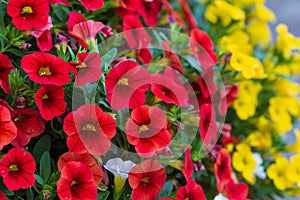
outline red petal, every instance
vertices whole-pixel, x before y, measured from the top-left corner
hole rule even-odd
[[[103,0],[79,0],[79,2],[80,2],[89,10],[97,10],[102,8],[104,4]]]

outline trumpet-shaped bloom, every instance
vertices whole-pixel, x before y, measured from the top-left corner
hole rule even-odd
[[[4,146],[10,143],[16,138],[17,134],[17,128],[13,122],[11,118],[11,114],[9,109],[7,107],[0,104],[0,131],[1,129],[0,136],[0,150],[2,150],[3,146]]]
[[[14,69],[14,67],[11,62],[8,56],[4,54],[0,54],[0,86],[3,90],[6,93],[10,95],[12,94],[12,92],[9,85],[9,79],[8,75],[9,75],[12,69]]]
[[[45,126],[42,120],[41,120],[37,111],[32,109],[27,108],[24,108],[20,109],[15,109],[12,114],[12,119],[14,122],[17,128],[17,137],[12,141],[12,145],[16,147],[22,147],[28,144],[30,141],[32,137],[36,137],[43,133]]]
[[[229,199],[234,200],[246,200],[248,195],[248,185],[245,183],[235,183],[235,181],[231,179],[227,185],[225,186],[225,190],[227,195]]]
[[[59,171],[63,171],[62,170],[67,163],[73,161],[78,162],[82,162],[88,165],[92,172],[94,179],[95,185],[101,184],[100,183],[102,179],[103,175],[103,174],[102,170],[99,164],[97,164],[95,160],[91,155],[87,153],[81,154],[76,154],[72,152],[67,152],[60,156],[60,157],[57,164],[58,168]]]
[[[36,98],[36,104],[43,119],[48,120],[52,120],[55,116],[59,116],[63,114],[65,112],[66,108],[66,103],[64,100],[64,91],[63,87],[60,87],[52,85],[44,85],[37,91],[36,95],[35,100]]]
[[[129,184],[132,189],[131,199],[134,200],[138,200],[142,198],[144,200],[150,200],[154,199],[158,195],[164,184],[166,179],[166,170],[158,161],[152,160],[147,160],[137,165],[132,168],[128,175],[128,180]]]
[[[70,67],[68,63],[58,57],[55,56],[51,54],[38,52],[34,52],[34,53],[27,55],[24,56],[21,61],[21,67],[27,74],[28,72],[28,77],[33,81],[38,83],[47,85],[51,84],[52,85],[61,86],[68,83],[70,81],[70,77],[69,75],[70,71]]]
[[[87,53],[79,53],[78,55],[78,59],[79,61],[75,63],[76,62],[74,62],[70,64],[76,68],[72,71],[74,71],[76,75],[76,77],[75,82],[77,86],[82,86],[86,84],[88,82],[93,82],[99,80],[101,76],[102,72],[101,68],[100,67],[101,63],[101,59],[98,53],[94,52],[93,52],[89,54]]]
[[[267,174],[270,179],[272,179],[276,188],[280,190],[284,190],[293,186],[294,185],[293,181],[290,180],[288,174],[291,171],[287,171],[287,170],[290,165],[289,161],[284,157],[281,156],[281,157],[276,158],[275,163],[271,164],[267,169]]]
[[[215,52],[214,51],[214,47],[213,43],[211,39],[207,33],[197,28],[195,28],[191,30],[190,37],[190,47],[192,50],[193,54],[197,59],[201,66],[205,69],[207,69],[213,66],[217,61],[217,56]]]
[[[126,136],[130,144],[134,145],[136,152],[140,155],[144,157],[148,157],[153,156],[155,152],[163,149],[169,145],[171,137],[167,129],[167,119],[163,111],[159,109],[159,108],[155,106],[150,106],[144,105],[136,108],[132,111],[130,119],[126,122]]]
[[[217,184],[217,188],[219,192],[222,192],[225,186],[229,183],[231,179],[232,169],[231,164],[231,160],[230,153],[225,149],[221,149],[218,154],[217,160],[216,161],[214,165],[214,173],[216,178]]]
[[[14,190],[25,189],[33,186],[35,182],[34,172],[36,168],[36,165],[34,159],[32,155],[21,148],[14,148],[10,150],[9,150],[7,154],[3,156],[0,162],[0,173],[3,179],[3,181],[6,186],[9,190]]]
[[[256,179],[255,178],[254,174],[254,170],[256,166],[256,162],[249,146],[245,144],[242,143],[236,146],[237,151],[233,153],[232,159],[233,163],[233,167],[238,171],[242,173],[243,177],[251,184],[254,184]]]
[[[109,149],[111,145],[110,140],[115,136],[116,132],[116,123],[112,117],[112,116],[104,112],[100,107],[91,104],[87,104],[78,108],[77,110],[70,113],[65,117],[63,127],[64,132],[68,135],[67,144],[68,148],[73,152],[79,154],[88,152],[94,155],[104,155]]]
[[[206,198],[203,190],[202,187],[193,180],[189,180],[186,185],[179,188],[176,194],[176,200],[184,200],[188,199],[195,200],[206,200]]]
[[[12,21],[13,23],[18,29],[23,30],[27,30],[31,28],[37,28],[37,29],[41,28],[47,24],[48,18],[48,14],[50,10],[48,0],[34,0],[30,1],[26,0],[9,0],[7,6],[7,13],[12,17]]]
[[[144,104],[146,97],[145,93],[149,87],[149,82],[150,76],[148,71],[139,66],[136,62],[128,60],[122,62],[112,69],[107,75],[105,81],[108,102],[114,109],[135,108],[140,105]]]
[[[82,162],[77,162],[71,161],[67,163],[66,163],[64,167],[62,169],[60,178],[57,183],[57,192],[60,199],[70,199],[74,200],[87,199],[96,199],[97,197],[97,188],[94,182],[94,178],[92,172],[92,171],[88,165]]]

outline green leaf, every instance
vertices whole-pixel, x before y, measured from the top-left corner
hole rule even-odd
[[[34,196],[33,192],[31,188],[30,188],[26,190],[26,199],[29,200],[33,200]]]
[[[35,178],[38,184],[39,183],[40,185],[44,185],[45,183],[42,177],[36,174],[34,174]]]
[[[16,49],[10,48],[12,49],[8,49],[7,51],[12,53],[20,57],[23,57],[26,53],[26,52]]]
[[[117,54],[117,49],[115,48],[113,48],[104,55],[101,58],[102,62],[101,63],[101,68],[104,68],[104,70],[108,70],[107,69],[110,64],[115,58]]]
[[[40,175],[43,179],[46,183],[47,182],[50,176],[51,172],[51,170],[50,155],[48,151],[44,152],[40,160]]]
[[[106,192],[99,192],[98,195],[97,200],[104,200],[108,199],[108,197],[110,193],[109,191],[104,191]]]
[[[45,151],[50,151],[50,147],[51,143],[50,136],[48,135],[46,135],[41,138],[40,139],[36,144],[33,150],[33,155],[37,164],[38,164],[42,155]]]
[[[165,197],[168,197],[172,192],[173,188],[173,184],[171,180],[167,181],[164,185],[164,186],[160,192],[157,198],[158,199]]]

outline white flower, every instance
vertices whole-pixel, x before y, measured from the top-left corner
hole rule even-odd
[[[129,160],[127,161],[123,161],[123,160],[119,158],[115,158],[107,161],[107,162],[104,166],[105,168],[111,172],[116,176],[121,176],[121,177],[126,179],[128,178],[128,174],[129,172],[136,164]]]
[[[256,162],[256,166],[254,170],[254,174],[261,179],[265,179],[266,178],[266,174],[262,165],[261,164],[263,163],[263,159],[261,157],[259,153],[253,153],[254,158]]]
[[[220,193],[218,195],[214,197],[214,200],[230,200],[228,198],[224,196]]]

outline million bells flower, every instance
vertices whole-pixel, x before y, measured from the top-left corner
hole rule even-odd
[[[36,168],[36,165],[33,156],[22,148],[14,148],[10,150],[9,150],[7,154],[3,156],[0,162],[0,173],[3,179],[3,181],[6,186],[9,190],[14,190],[25,189],[33,186],[35,182],[34,172]]]

